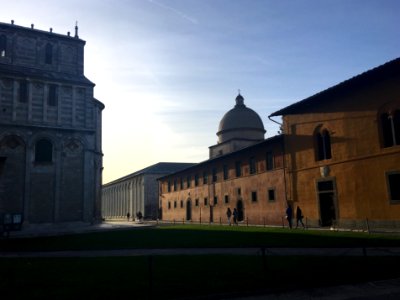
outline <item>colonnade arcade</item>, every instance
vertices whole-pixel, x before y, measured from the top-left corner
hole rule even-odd
[[[107,186],[103,187],[102,194],[102,217],[106,219],[121,218],[126,218],[129,211],[131,217],[135,218],[137,213],[140,212],[145,216],[144,205],[144,178],[140,176]]]

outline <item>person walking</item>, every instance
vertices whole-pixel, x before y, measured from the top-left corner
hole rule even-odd
[[[129,223],[130,217],[130,213],[128,211],[126,217],[127,215],[127,220]]]
[[[305,226],[302,220],[303,220],[303,217],[301,208],[298,206],[297,205],[296,214],[296,228],[298,228],[299,222],[300,222],[303,227],[304,229],[305,227]]]
[[[231,217],[232,213],[230,208],[228,206],[227,211],[226,213],[229,226],[231,226]]]
[[[238,212],[236,208],[234,208],[233,213],[233,221],[235,225],[238,225],[237,221],[238,219]]]
[[[286,210],[286,218],[288,222],[290,230],[291,228],[292,230],[292,224],[293,212],[290,204],[288,204],[288,206]]]

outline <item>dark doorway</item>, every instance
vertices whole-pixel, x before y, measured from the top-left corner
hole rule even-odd
[[[6,157],[0,157],[0,176],[1,176],[3,171],[6,159]]]
[[[162,208],[159,208],[158,213],[158,219],[161,220],[162,220],[162,214],[163,216],[162,212]]]
[[[210,205],[210,223],[213,223],[213,206]]]
[[[336,219],[335,196],[334,181],[330,180],[325,181],[321,181],[317,183],[320,214],[320,220],[321,226],[332,226]]]
[[[192,200],[188,199],[186,205],[186,220],[189,221],[192,219],[192,208],[191,201]]]
[[[238,200],[237,202],[237,206],[236,206],[238,213],[238,221],[243,221],[244,219],[244,211],[243,204],[242,200]]]

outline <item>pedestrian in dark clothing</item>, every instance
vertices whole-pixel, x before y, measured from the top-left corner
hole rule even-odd
[[[235,225],[238,225],[237,221],[238,219],[238,212],[236,208],[234,208],[233,213],[233,221]]]
[[[292,223],[293,213],[292,209],[290,205],[289,204],[286,210],[286,218],[288,222],[290,230],[291,228],[292,230]]]
[[[226,213],[229,226],[231,226],[231,217],[232,213],[230,209],[231,208],[228,208]]]
[[[300,207],[298,206],[297,205],[296,214],[296,228],[298,228],[299,222],[300,222],[303,227],[304,229],[305,227],[305,226],[302,220],[303,218],[302,211]]]
[[[127,221],[131,220],[130,219],[130,213],[128,211],[126,217],[127,215]]]

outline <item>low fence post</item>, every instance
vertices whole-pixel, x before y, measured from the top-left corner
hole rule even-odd
[[[368,218],[366,218],[366,225],[367,233],[370,234],[370,230]]]
[[[247,228],[249,225],[249,218],[247,216],[246,221]]]
[[[266,226],[266,219],[267,218],[263,217],[263,223],[264,229]]]

